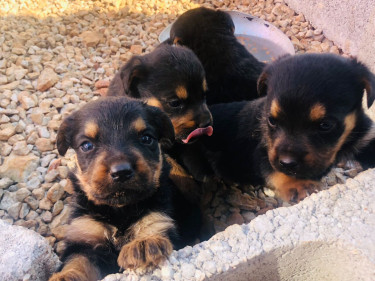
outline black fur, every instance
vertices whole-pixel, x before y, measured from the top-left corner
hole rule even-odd
[[[257,80],[265,64],[258,61],[254,56],[250,54],[242,44],[240,44],[234,35],[234,25],[230,16],[226,12],[201,7],[190,10],[181,15],[172,26],[168,43],[176,43],[190,48],[198,56],[204,67],[208,85],[207,104],[225,103],[229,102],[245,100],[252,100],[259,97],[257,90]]]

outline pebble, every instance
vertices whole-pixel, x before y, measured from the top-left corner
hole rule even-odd
[[[12,179],[5,177],[1,179],[0,180],[0,189],[5,189],[12,185],[15,182]]]
[[[37,147],[39,151],[43,152],[50,151],[54,149],[54,145],[52,144],[50,139],[44,138],[38,138],[35,142],[35,146]]]
[[[45,210],[49,210],[51,209],[53,205],[51,201],[47,198],[42,198],[44,199],[40,200],[39,205],[39,209]]]
[[[59,80],[59,78],[57,74],[51,68],[47,68],[43,70],[40,75],[37,82],[37,90],[42,92],[47,90],[57,83]]]
[[[22,201],[32,193],[26,188],[21,188],[16,191],[16,197],[17,201],[22,202],[24,202]]]
[[[54,203],[61,199],[64,193],[64,190],[62,186],[58,183],[54,183],[50,189],[49,189],[47,193],[47,197],[50,201]]]

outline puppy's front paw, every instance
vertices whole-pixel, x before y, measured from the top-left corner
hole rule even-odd
[[[271,186],[275,188],[278,196],[285,201],[293,203],[298,203],[311,194],[316,192],[320,190],[320,183],[316,181],[310,180],[297,179],[284,174],[279,172],[275,172],[268,177],[268,182]]]
[[[69,259],[64,266],[61,272],[55,273],[50,277],[49,281],[95,281],[101,278],[100,273],[97,267],[90,262],[87,257],[77,255]]]
[[[155,235],[142,239],[138,239],[134,240],[129,243],[124,245],[121,250],[118,259],[118,265],[124,269],[131,268],[129,269],[142,268],[155,267],[158,265],[170,255],[173,249],[173,247],[169,239],[163,236],[159,235]]]
[[[92,281],[96,280],[95,281],[98,279],[90,279],[90,277],[83,273],[78,271],[68,270],[70,271],[65,271],[53,274],[50,278],[49,281]]]

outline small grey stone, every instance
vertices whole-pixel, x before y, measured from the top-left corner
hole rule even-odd
[[[18,219],[20,210],[22,205],[22,203],[18,202],[13,204],[8,208],[8,210],[7,211],[10,216],[14,219]]]
[[[64,205],[63,201],[59,200],[54,204],[52,211],[52,215],[55,217],[57,215],[63,210],[64,206]]]
[[[52,213],[49,211],[44,212],[41,216],[42,220],[46,223],[50,223],[52,219]]]
[[[55,154],[49,154],[47,155],[42,158],[41,159],[41,166],[43,167],[47,167],[50,163],[56,156]]]
[[[27,184],[27,188],[30,190],[33,190],[39,187],[41,183],[39,179],[36,177],[31,178],[30,180],[28,180],[26,184]]]
[[[14,192],[4,191],[4,193],[2,199],[0,203],[0,209],[4,210],[8,210],[13,204],[18,203],[16,198],[16,194]]]
[[[38,213],[33,210],[31,210],[26,216],[26,220],[35,220],[39,215]]]
[[[5,189],[12,185],[15,182],[12,179],[8,178],[5,177],[5,178],[0,179],[0,189]]]
[[[15,184],[10,186],[9,185],[8,191],[12,192],[16,192],[19,188],[17,184]]]
[[[16,191],[16,199],[20,202],[24,202],[22,201],[32,193],[26,188],[21,188]]]
[[[29,214],[30,210],[30,208],[27,203],[22,203],[22,205],[19,213],[19,217],[22,219],[23,219]]]

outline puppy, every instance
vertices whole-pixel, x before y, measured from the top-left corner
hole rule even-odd
[[[367,93],[367,106],[371,106],[375,98],[375,76],[362,64],[355,59],[349,59],[329,54],[306,54],[295,56],[284,56],[265,68],[258,81],[258,92],[267,96],[251,102],[240,102],[210,106],[214,121],[214,132],[212,136],[201,140],[204,147],[200,153],[204,154],[213,174],[226,181],[242,184],[265,184],[276,189],[279,196],[288,201],[299,201],[316,188],[318,182],[334,164],[343,159],[356,159],[366,168],[375,166],[375,125],[364,112],[361,104],[365,89]],[[194,174],[202,171],[211,172],[199,167],[201,159],[188,168]]]
[[[174,140],[174,132],[173,127],[167,115],[157,108],[149,106],[139,101],[131,101],[127,98],[117,98],[114,97],[91,102],[64,120],[59,130],[57,138],[57,147],[60,154],[64,155],[70,146],[77,152],[77,170],[69,175],[74,187],[71,218],[64,241],[66,246],[62,257],[63,265],[61,271],[51,276],[50,281],[63,280],[98,280],[109,274],[119,272],[120,268],[127,269],[155,267],[168,257],[173,248],[177,249],[193,241],[199,230],[200,215],[198,209],[184,201],[168,177],[169,167],[161,151],[161,143],[168,143]]]
[[[202,63],[206,73],[208,87],[207,98],[207,104],[225,103],[244,100],[252,100],[259,97],[257,91],[257,80],[265,64],[258,61],[254,56],[249,53],[243,45],[239,43],[234,34],[235,27],[230,15],[222,11],[202,7],[190,10],[181,15],[174,23],[170,32],[170,38],[168,42],[185,46],[191,49],[198,57]]]
[[[125,64],[115,76],[111,82],[108,91],[108,96],[127,96],[139,99],[145,99],[149,105],[158,107],[164,111],[170,118],[174,127],[177,142],[184,144],[191,142],[202,135],[212,135],[212,117],[207,107],[205,100],[207,89],[204,70],[200,62],[191,50],[180,46],[172,46],[165,44],[161,44],[152,52],[143,56],[134,56]]]

